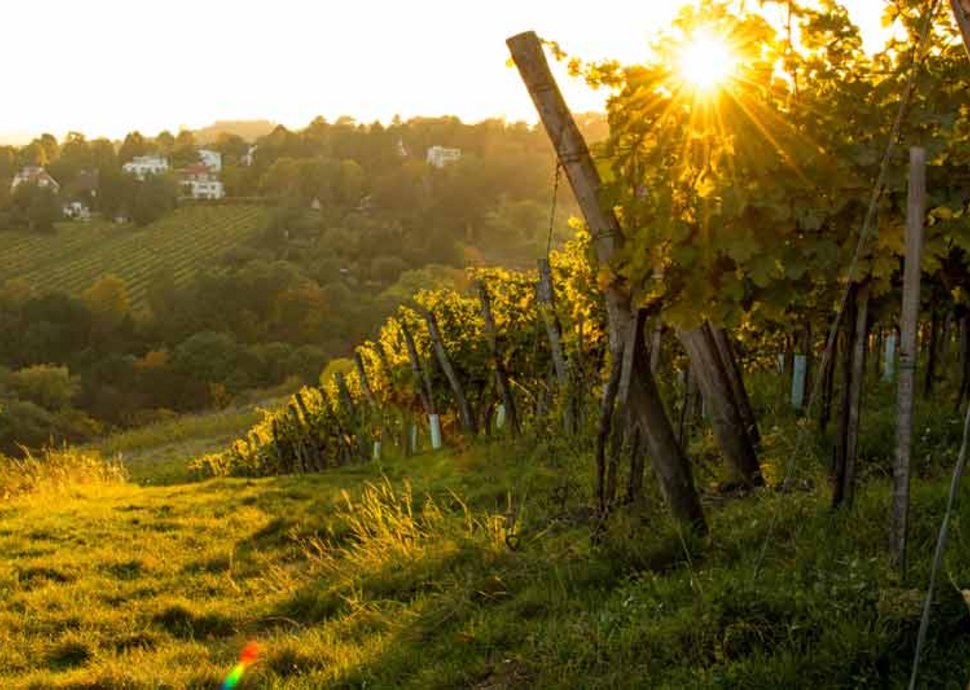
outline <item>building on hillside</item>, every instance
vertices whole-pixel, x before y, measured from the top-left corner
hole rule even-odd
[[[39,187],[44,188],[51,188],[55,193],[59,191],[60,186],[57,182],[43,167],[37,166],[26,166],[15,175],[11,183],[11,192],[15,189],[22,183],[35,184]]]
[[[400,158],[405,158],[409,157],[409,153],[401,137],[400,136],[397,140],[395,147],[395,151]]]
[[[186,196],[196,199],[220,199],[225,197],[224,185],[216,174],[212,173],[204,163],[200,162],[191,165],[179,171],[179,180],[181,188]]]
[[[256,151],[259,145],[250,145],[246,153],[241,157],[241,161],[242,165],[249,167],[253,166]]]
[[[135,175],[139,179],[143,179],[148,175],[158,175],[167,172],[169,169],[168,159],[161,156],[138,156],[123,164],[122,169],[127,173]]]
[[[222,169],[222,154],[216,151],[207,149],[198,149],[199,160],[208,168],[210,172],[216,173],[220,173]]]
[[[62,210],[64,217],[75,220],[85,221],[89,221],[91,217],[91,212],[88,206],[79,201],[73,201],[63,205]]]
[[[426,159],[428,164],[435,168],[440,169],[451,163],[455,162],[461,159],[462,155],[462,150],[455,148],[446,148],[438,145],[428,148]]]

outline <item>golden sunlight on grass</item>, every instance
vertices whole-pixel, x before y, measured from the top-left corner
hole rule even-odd
[[[681,78],[699,92],[710,92],[725,84],[734,75],[737,59],[727,42],[709,30],[698,29],[688,40],[681,49],[678,64],[678,70]]]

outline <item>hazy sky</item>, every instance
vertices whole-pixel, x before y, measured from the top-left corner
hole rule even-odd
[[[491,0],[476,3],[439,0],[308,1],[304,0],[49,0],[43,2],[4,2],[0,64],[6,65],[0,114],[0,139],[20,138],[48,130],[60,138],[70,129],[118,138],[133,128],[152,135],[163,129],[204,126],[216,120],[264,118],[301,128],[319,113],[331,120],[346,113],[364,121],[400,116],[454,114],[471,121],[490,116],[534,120],[533,108],[514,70],[506,66],[505,37],[529,29],[558,42],[570,53],[589,59],[612,57],[631,62],[641,56],[651,34],[673,18],[679,0],[557,0]],[[854,18],[872,37],[878,29],[882,0],[846,0]],[[603,96],[576,84],[566,89],[567,100],[576,111],[601,107]]]

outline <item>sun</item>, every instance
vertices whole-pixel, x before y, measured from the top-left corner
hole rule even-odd
[[[703,29],[693,32],[681,49],[679,56],[678,70],[682,79],[700,92],[713,92],[731,79],[736,67],[737,59],[727,42],[712,32]]]

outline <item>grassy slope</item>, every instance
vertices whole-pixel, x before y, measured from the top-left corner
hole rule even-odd
[[[187,482],[192,478],[187,465],[194,457],[221,450],[259,421],[262,416],[262,409],[271,409],[286,398],[277,396],[255,403],[192,415],[185,415],[146,426],[113,434],[92,446],[102,457],[120,459],[126,466],[132,482],[147,484],[167,484]]]
[[[601,543],[592,544],[588,522],[589,458],[552,441],[529,447],[501,443],[348,468],[316,476],[217,481],[168,487],[82,486],[60,495],[39,495],[0,507],[0,687],[216,687],[248,639],[261,641],[264,655],[243,686],[267,688],[370,687],[900,687],[907,678],[923,583],[948,480],[937,463],[950,460],[957,430],[941,408],[923,410],[919,447],[937,461],[920,460],[924,477],[914,490],[913,581],[898,585],[883,559],[888,493],[877,457],[866,462],[872,474],[852,513],[832,514],[814,452],[793,443],[795,421],[779,412],[776,426],[765,429],[767,470],[775,473],[794,456],[799,489],[741,497],[707,494],[713,536],[684,542],[661,515],[657,497],[615,514]],[[927,687],[963,688],[970,663],[970,617],[953,584],[970,585],[970,542],[961,529],[970,517],[970,503],[964,502],[954,528],[924,670]],[[878,453],[892,415],[874,405],[865,453]],[[706,485],[715,482],[702,441],[696,449],[698,477]],[[757,580],[754,569],[767,535],[767,550]],[[353,496],[351,508],[340,494],[345,488]]]
[[[78,294],[105,274],[115,274],[125,279],[128,284],[132,303],[136,308],[142,305],[150,278],[160,270],[172,270],[178,282],[183,282],[198,268],[228,249],[246,240],[265,223],[265,212],[260,206],[187,206],[142,229],[100,221],[88,223],[59,223],[55,234],[47,235],[4,231],[0,233],[0,282],[13,278],[23,278],[38,291],[55,290]]]

